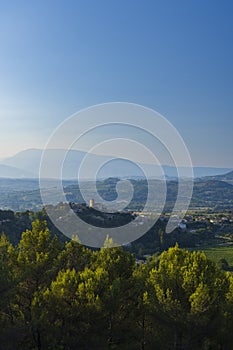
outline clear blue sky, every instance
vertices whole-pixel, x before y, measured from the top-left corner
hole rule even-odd
[[[183,137],[190,151],[194,165],[233,167],[233,2],[209,0],[202,1],[110,0],[84,0],[68,1],[50,0],[34,1],[0,1],[0,157],[12,154],[26,148],[43,147],[47,138],[55,127],[70,115],[82,108],[99,103],[113,101],[135,102],[155,109],[171,121]]]

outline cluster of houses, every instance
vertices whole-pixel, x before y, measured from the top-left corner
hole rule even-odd
[[[220,225],[229,224],[233,224],[233,212],[231,211],[220,213],[209,213],[197,211],[188,213],[181,217],[177,214],[164,213],[159,216],[159,220],[166,223],[169,219],[175,222],[176,226],[183,231],[188,231],[195,234],[195,229],[200,227],[205,224]],[[107,219],[108,216],[110,220],[114,214],[100,203],[96,203],[92,197],[89,202],[89,206],[84,203],[81,204],[77,203],[70,203],[71,209],[76,213],[83,213],[91,208],[106,214],[105,215]],[[135,225],[143,225],[153,218],[154,213],[148,212],[130,211],[133,216],[138,220],[135,220]],[[128,210],[124,212],[129,212]]]

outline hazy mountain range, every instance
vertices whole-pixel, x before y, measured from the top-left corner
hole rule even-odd
[[[11,209],[16,211],[35,210],[39,210],[43,207],[39,186],[39,181],[38,177],[42,150],[26,150],[15,155],[0,162],[0,209]],[[195,178],[191,208],[199,207],[212,208],[219,210],[223,210],[232,208],[233,198],[233,171],[227,168],[214,168],[196,167],[194,170]],[[131,163],[123,160],[117,160],[109,163],[110,157],[100,156],[91,154],[91,165],[98,166],[99,162],[106,163],[107,165],[104,170],[98,174],[99,179],[104,178],[106,180],[97,181],[99,193],[107,200],[113,200],[116,193],[116,178],[131,178],[135,193],[132,205],[133,208],[139,208],[145,200],[147,193],[147,181],[142,179],[142,172]],[[93,188],[90,181],[77,182],[77,169],[86,153],[78,151],[73,151],[68,154],[64,166],[63,185],[67,200],[71,202],[83,202],[79,187],[82,183],[91,198],[93,197]],[[61,199],[56,197],[58,182],[53,180],[53,161],[65,154],[65,150],[47,150],[48,154],[51,158],[49,169],[48,177],[43,183],[43,188],[45,189],[49,204],[57,204]],[[177,194],[177,170],[173,167],[163,166],[167,179],[167,190],[166,207],[171,211]],[[143,165],[151,176],[159,178],[159,171],[156,175],[156,168],[151,165]],[[50,200],[52,195],[53,201]]]
[[[108,156],[97,155],[93,154],[88,154],[91,167],[98,169],[100,164],[105,164],[97,174],[97,179],[106,178],[114,176],[124,178],[137,178],[144,177],[141,167],[146,171],[148,177],[161,178],[161,172],[158,166],[156,166],[149,164],[139,164],[137,166],[131,162],[122,159],[112,160],[112,158]],[[11,157],[6,158],[0,161],[0,177],[7,178],[38,178],[41,158],[43,151],[40,149],[29,149],[18,153]],[[63,170],[63,179],[72,179],[77,178],[78,170],[82,161],[87,154],[86,152],[73,150],[68,152],[65,150],[56,150],[51,149],[46,151],[46,156],[49,156],[50,161],[49,166],[44,176],[47,178],[52,178],[57,177],[53,165],[59,159],[64,159]],[[230,180],[227,179],[225,174],[231,172],[231,168],[198,167],[193,167],[194,177],[224,176],[223,181]],[[177,169],[173,166],[162,165],[162,168],[166,177],[171,179],[177,178]],[[84,174],[84,179],[93,179],[94,173],[93,175],[87,170]],[[180,168],[184,177],[189,175],[188,169],[183,167],[184,168]]]
[[[231,184],[233,184],[233,171],[229,171],[231,172],[228,172],[224,174],[220,175],[208,176],[203,179],[208,180],[222,181],[227,182]]]

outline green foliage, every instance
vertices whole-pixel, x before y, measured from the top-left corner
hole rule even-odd
[[[228,272],[223,271],[202,252],[191,252],[175,246],[163,252],[160,256],[156,255],[144,264],[137,265],[133,255],[116,246],[112,240],[107,237],[104,248],[94,252],[75,241],[70,241],[63,247],[52,236],[45,222],[37,220],[32,225],[32,229],[24,232],[17,247],[13,247],[3,234],[0,239],[0,347],[6,349],[56,350],[91,349],[105,350],[109,349],[120,350],[184,349],[195,350],[233,349],[231,330],[233,326],[233,276]],[[160,230],[158,234],[162,245],[164,232]]]
[[[60,253],[57,258],[57,260],[55,264],[57,271],[62,270],[71,269],[75,269],[76,271],[80,271],[82,270],[90,264],[90,261],[92,254],[90,250],[86,248],[82,245],[77,242],[72,240],[72,241],[66,243],[65,247]]]
[[[205,337],[211,338],[213,330],[218,331],[218,321],[221,316],[221,305],[224,301],[228,286],[228,281],[223,272],[218,269],[216,265],[208,260],[203,252],[191,252],[180,249],[176,244],[176,246],[161,254],[159,266],[151,270],[148,282],[149,290],[148,299],[154,312],[166,326],[167,322],[172,325],[171,332],[172,343],[179,348],[192,345],[196,343],[196,348],[204,346]]]
[[[47,276],[51,271],[53,269],[54,261],[58,254],[59,250],[59,244],[56,237],[52,238],[49,230],[46,225],[46,221],[41,222],[37,220],[32,223],[32,230],[26,230],[24,233],[23,231],[21,240],[18,245],[18,263],[21,270],[25,275],[26,278],[28,278],[36,283],[36,288],[40,284],[45,283]]]

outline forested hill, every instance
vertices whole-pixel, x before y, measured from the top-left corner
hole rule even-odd
[[[10,241],[13,245],[17,245],[21,239],[22,233],[28,229],[31,230],[32,226],[32,222],[38,219],[44,221],[42,220],[46,220],[48,226],[51,232],[52,236],[57,236],[58,240],[62,243],[66,242],[69,239],[63,235],[50,221],[45,210],[42,210],[38,212],[27,211],[23,212],[14,212],[10,210],[0,210],[0,234],[5,234]]]
[[[21,211],[30,210],[37,211],[41,209],[43,205],[41,199],[38,180],[14,180],[0,179],[0,209],[10,209],[16,211]],[[233,187],[231,183],[214,179],[200,179],[194,182],[194,189],[191,204],[191,208],[206,207],[219,210],[231,209],[233,204]],[[143,207],[147,198],[148,185],[146,180],[131,180],[134,190],[134,195],[132,201],[129,206],[130,209],[139,210]],[[110,201],[116,199],[116,183],[120,180],[117,178],[111,178],[100,181],[96,184],[98,191],[103,198]],[[68,202],[74,202],[81,203],[84,201],[78,185],[72,181],[64,181],[64,191]],[[173,208],[177,194],[178,185],[177,181],[167,181],[167,194],[165,210],[169,211]],[[51,188],[48,182],[47,191],[48,198],[53,197],[54,202],[50,204],[57,204],[56,197],[56,188],[51,186]],[[93,186],[90,185],[90,181],[81,183],[90,199],[93,197]],[[158,188],[161,181],[157,180],[153,180]]]

